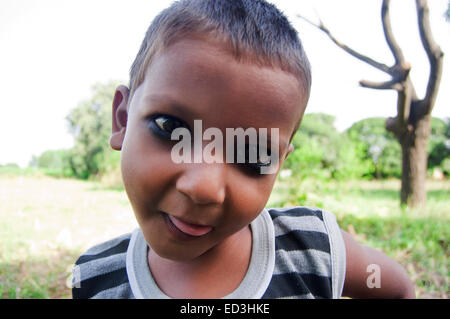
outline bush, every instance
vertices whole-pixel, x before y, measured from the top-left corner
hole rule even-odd
[[[43,153],[39,157],[33,156],[32,160],[29,166],[36,168],[48,175],[59,177],[70,177],[74,175],[70,165],[71,150],[63,149],[57,150],[48,150]]]
[[[431,127],[431,132],[430,139],[428,145],[428,167],[430,170],[434,168],[441,168],[442,172],[446,170],[443,166],[446,159],[450,158],[450,118],[447,118],[446,121],[436,118],[432,118]]]
[[[87,100],[82,102],[74,109],[70,113],[67,117],[71,132],[74,136],[75,140],[75,144],[70,153],[70,166],[75,176],[82,179],[86,179],[92,176],[96,176],[104,174],[107,169],[112,169],[118,165],[119,159],[119,154],[111,149],[109,145],[109,139],[112,127],[112,102],[117,82],[113,81],[106,84],[96,84],[93,88],[92,96]]]
[[[347,131],[350,139],[356,143],[361,143],[362,153],[363,158],[372,162],[373,166],[372,177],[379,178],[384,177],[401,176],[401,151],[399,143],[396,140],[385,128],[385,119],[378,117],[364,119],[353,124]]]
[[[450,176],[450,158],[446,158],[446,159],[442,161],[441,166],[442,171],[446,176]]]
[[[372,163],[363,158],[364,152],[361,143],[351,140],[347,133],[340,133],[334,126],[334,117],[330,115],[319,113],[312,113],[310,114],[305,114],[299,130],[294,137],[292,142],[294,146],[294,150],[286,160],[284,168],[291,169],[294,177],[303,179],[309,177],[323,179],[341,179],[358,178],[370,175],[373,170]]]

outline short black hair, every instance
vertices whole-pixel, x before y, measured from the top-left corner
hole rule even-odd
[[[284,14],[273,5],[264,0],[181,0],[175,2],[156,16],[147,31],[139,51],[130,71],[130,85],[131,95],[143,81],[146,68],[155,56],[177,40],[196,35],[211,35],[222,40],[231,47],[232,53],[237,60],[249,60],[258,64],[281,68],[294,74],[300,79],[305,91],[305,104],[308,99],[311,85],[311,72],[309,62],[297,33]]]

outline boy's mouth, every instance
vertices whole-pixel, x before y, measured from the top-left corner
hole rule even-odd
[[[177,233],[177,232],[182,233],[176,235],[184,235],[189,237],[182,239],[187,239],[191,236],[191,239],[205,235],[210,232],[214,228],[212,226],[193,224],[184,221],[178,218],[168,214],[164,212],[164,217],[169,228],[172,232]]]

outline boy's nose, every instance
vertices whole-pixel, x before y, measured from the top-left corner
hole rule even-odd
[[[220,204],[224,203],[226,186],[225,179],[225,169],[226,171],[225,163],[214,163],[210,164],[206,163],[202,163],[198,164],[189,164],[189,166],[177,180],[176,185],[177,190],[189,197],[196,204]]]

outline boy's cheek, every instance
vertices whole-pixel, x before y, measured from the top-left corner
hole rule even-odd
[[[238,207],[243,211],[247,211],[249,215],[253,212],[259,213],[266,205],[275,184],[277,174],[272,174],[256,178],[252,178],[244,177],[237,172],[236,176],[229,176],[233,179],[229,189],[229,196],[233,201],[233,206]]]

